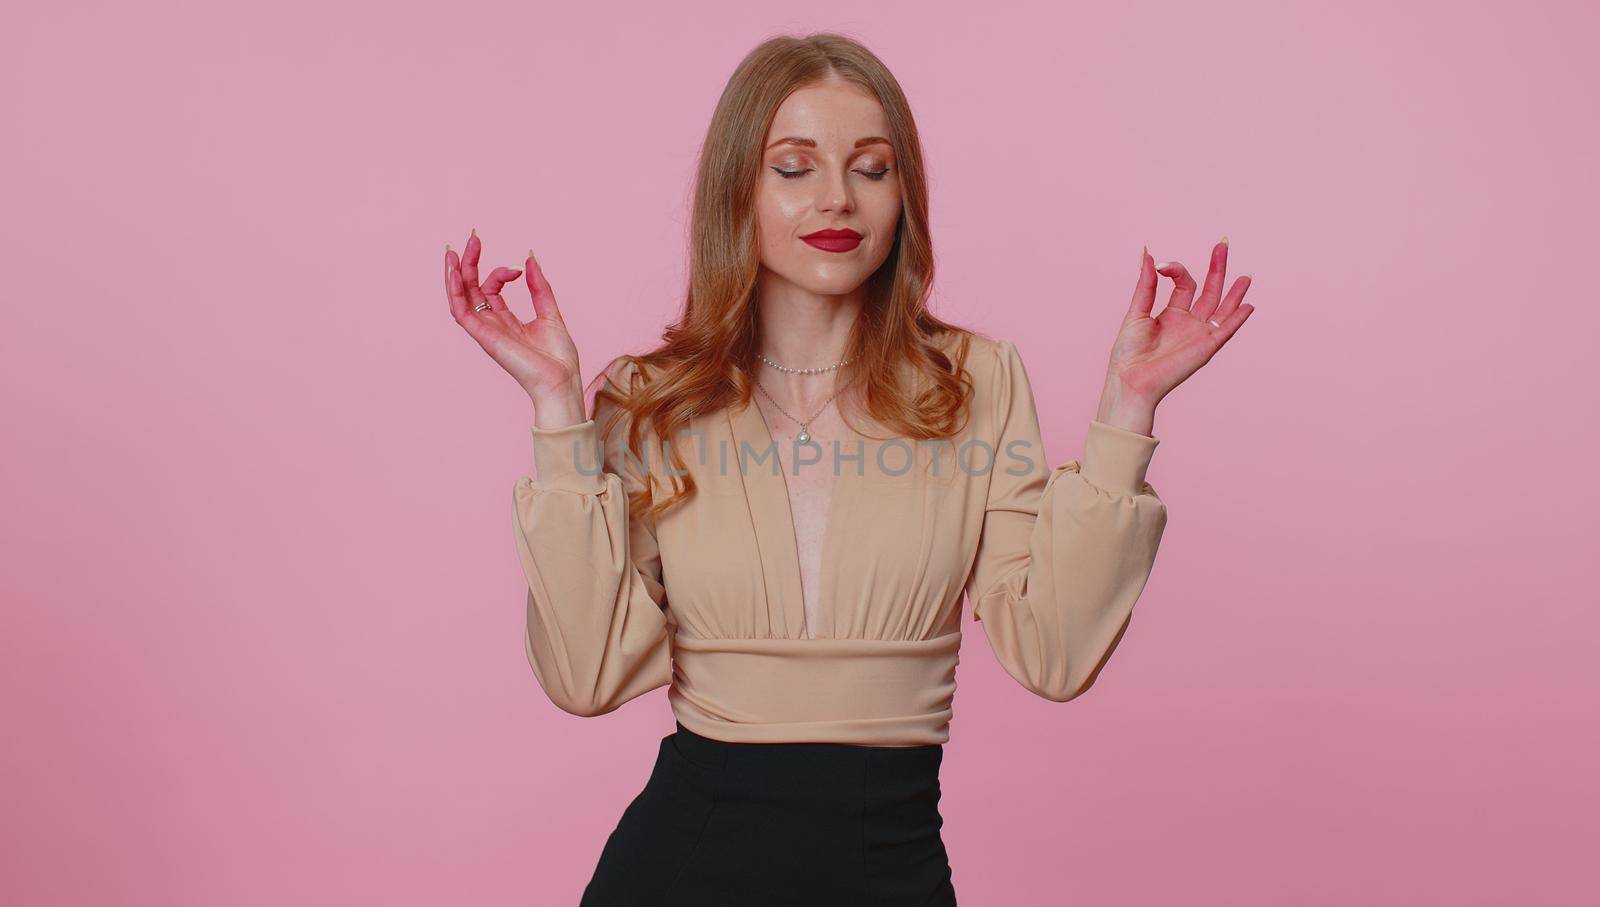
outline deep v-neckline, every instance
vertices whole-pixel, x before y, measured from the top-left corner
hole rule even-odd
[[[735,445],[731,467],[740,474],[751,506],[751,515],[765,571],[769,604],[777,607],[786,635],[791,638],[833,638],[837,631],[837,610],[831,596],[839,545],[845,532],[845,512],[853,499],[852,482],[857,479],[849,465],[842,465],[835,476],[825,517],[819,560],[818,625],[807,634],[802,568],[799,551],[799,534],[794,521],[786,469],[776,441],[762,411],[753,397],[728,415]],[[833,469],[834,443],[843,464],[861,462],[842,459],[863,452],[865,439],[841,417],[843,437],[822,443],[823,454],[816,466]],[[769,449],[777,470],[769,469],[760,454]],[[752,450],[747,468],[741,447],[747,443]]]

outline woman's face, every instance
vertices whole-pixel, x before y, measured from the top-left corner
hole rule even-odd
[[[756,193],[758,239],[763,267],[800,287],[820,295],[845,295],[856,289],[886,260],[892,248],[902,205],[895,157],[882,107],[870,93],[836,78],[831,80],[794,91],[781,103],[766,139]],[[858,237],[830,238],[814,234],[830,230],[854,232]]]

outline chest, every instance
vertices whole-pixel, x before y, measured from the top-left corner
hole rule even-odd
[[[953,453],[961,438],[937,444],[860,435],[830,408],[809,423],[810,444],[796,444],[800,426],[778,410],[750,405],[706,418],[697,427],[705,448],[684,454],[699,491],[692,499],[660,518],[656,529],[669,611],[682,632],[705,638],[802,638],[927,639],[950,631],[959,615],[960,596],[977,548],[989,476],[956,469]]]
[[[810,600],[821,571],[822,551],[827,533],[833,493],[838,480],[831,456],[831,441],[844,438],[849,434],[846,424],[834,406],[827,406],[804,426],[763,398],[756,398],[756,403],[774,444],[773,448],[784,482],[804,582]],[[799,441],[802,430],[807,434],[805,442]]]

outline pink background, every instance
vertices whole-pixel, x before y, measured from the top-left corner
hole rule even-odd
[[[919,118],[931,168],[940,314],[1017,342],[1035,383],[1053,460],[1078,457],[1141,244],[1202,274],[1209,245],[1225,233],[1258,311],[1228,348],[1160,408],[1151,478],[1171,508],[1162,554],[1124,645],[1090,694],[1066,706],[1032,697],[1000,670],[970,615],[942,802],[959,896],[968,905],[1592,904],[1597,792],[1595,529],[1595,273],[1596,12],[1593,4],[1000,3],[724,3],[538,7],[530,4],[32,4],[10,13],[4,37],[4,461],[0,902],[19,905],[572,904],[673,721],[662,689],[597,720],[566,716],[543,697],[522,655],[523,584],[512,546],[511,484],[530,467],[527,398],[449,318],[441,287],[442,250],[478,228],[493,264],[539,251],[592,374],[615,353],[645,348],[679,304],[692,162],[718,93],[739,58],[769,33],[831,28],[860,36],[898,73]]]

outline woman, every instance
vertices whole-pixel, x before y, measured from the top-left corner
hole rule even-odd
[[[662,740],[652,775],[608,839],[582,904],[955,904],[941,826],[938,773],[952,713],[963,592],[1007,672],[1035,694],[1061,702],[1085,692],[1118,643],[1152,567],[1167,511],[1146,478],[1155,405],[1211,357],[1248,317],[1244,277],[1222,298],[1227,242],[1217,245],[1203,293],[1180,263],[1155,264],[1145,250],[1082,460],[1048,467],[1030,384],[1015,346],[943,323],[924,308],[933,270],[923,166],[913,117],[895,79],[865,47],[834,34],[768,40],[739,65],[716,108],[700,160],[692,230],[692,268],[685,309],[653,352],[611,360],[589,416],[576,348],[534,254],[524,264],[536,318],[525,324],[509,311],[500,289],[525,269],[495,268],[479,281],[480,242],[474,230],[461,257],[446,247],[446,289],[455,318],[533,399],[535,476],[514,486],[518,553],[528,581],[526,651],[539,684],[556,704],[575,715],[600,715],[665,684],[678,728]],[[1159,272],[1176,284],[1160,317],[1150,317]]]

